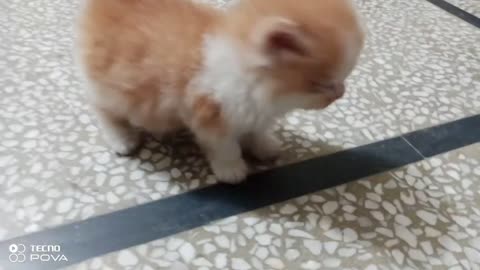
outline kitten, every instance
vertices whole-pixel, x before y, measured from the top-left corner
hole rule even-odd
[[[261,160],[273,159],[279,152],[281,144],[272,134],[271,127],[276,119],[295,109],[323,109],[345,94],[344,81],[355,65],[363,44],[364,36],[358,18],[348,0],[243,0],[224,12],[184,0],[89,0],[82,13],[79,31],[79,59],[89,84],[92,100],[108,142],[118,154],[127,154],[136,148],[140,142],[138,127],[157,136],[186,127],[191,130],[204,151],[217,178],[225,183],[238,183],[246,177],[248,169],[242,155],[242,147]]]

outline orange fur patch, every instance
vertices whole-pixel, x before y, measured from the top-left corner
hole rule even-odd
[[[226,124],[222,115],[222,110],[220,105],[210,98],[206,96],[201,96],[194,100],[193,108],[194,114],[194,121],[197,127],[206,130],[213,131],[217,135],[223,136],[227,133],[227,129]]]
[[[216,10],[184,0],[88,0],[86,7],[80,22],[80,33],[78,42],[80,50],[80,56],[85,67],[87,77],[94,82],[94,91],[99,98],[95,101],[95,105],[112,114],[121,116],[133,123],[155,133],[160,126],[176,129],[181,126],[178,109],[182,106],[187,84],[201,66],[201,51],[204,33],[216,25],[221,16]]]
[[[81,33],[79,42],[82,49],[82,57],[87,67],[87,74],[102,86],[128,91],[137,89],[139,84],[159,76],[162,84],[169,84],[182,91],[187,82],[199,67],[201,59],[201,45],[204,33],[215,24],[219,18],[219,14],[215,10],[182,0],[91,0],[87,4],[86,11],[81,22]]]

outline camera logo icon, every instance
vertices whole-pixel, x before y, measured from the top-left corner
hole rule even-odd
[[[26,261],[26,257],[24,253],[25,253],[26,249],[25,245],[21,244],[12,244],[9,246],[9,250],[10,254],[9,257],[9,261],[13,263],[22,263]]]

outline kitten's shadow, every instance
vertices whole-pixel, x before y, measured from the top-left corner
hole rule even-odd
[[[142,144],[136,151],[128,156],[133,159],[138,159],[143,163],[151,163],[155,172],[168,171],[176,169],[180,172],[181,176],[171,180],[181,183],[186,183],[193,178],[201,179],[207,177],[212,174],[209,169],[208,163],[204,157],[202,152],[194,140],[192,135],[186,131],[181,131],[161,138],[157,138],[148,134],[144,134]]]
[[[342,151],[337,147],[325,145],[330,154],[299,162],[251,174],[246,181],[238,185],[232,185],[220,184],[214,187],[208,187],[190,194],[193,200],[198,201],[208,209],[222,209],[233,214],[242,213],[298,197],[304,195],[350,182],[371,174],[397,167],[398,159],[395,155],[377,155],[369,147],[363,147]]]
[[[169,173],[170,182],[167,188],[182,193],[201,188],[209,189],[213,183],[222,186],[214,188],[224,190],[221,195],[214,195],[207,197],[211,193],[203,191],[199,193],[193,191],[192,196],[199,196],[197,200],[212,200],[223,201],[222,204],[233,206],[243,209],[252,204],[260,203],[260,207],[265,205],[262,201],[271,202],[275,201],[275,197],[283,197],[290,191],[294,190],[298,176],[291,169],[305,163],[310,164],[310,158],[318,158],[318,152],[321,156],[342,151],[341,147],[329,145],[324,143],[315,143],[315,147],[319,149],[316,153],[307,149],[301,149],[294,142],[296,138],[291,138],[286,144],[286,149],[275,163],[258,162],[252,159],[248,159],[252,174],[248,178],[245,183],[237,186],[218,184],[204,155],[191,134],[187,130],[164,137],[160,140],[149,135],[145,134],[143,146],[131,158],[141,161],[139,169],[145,170],[147,174],[159,172],[165,172]],[[157,189],[157,181],[146,181],[146,185],[153,190]],[[171,195],[169,190],[164,190],[159,192]],[[312,182],[319,182],[315,180],[316,176],[312,173]],[[322,179],[320,182],[328,182]],[[296,194],[303,195],[297,192]]]
[[[318,142],[315,146],[319,148],[322,154],[305,160],[298,160],[294,148],[284,152],[278,164],[251,163],[254,171],[245,182],[237,185],[218,184],[214,187],[208,186],[199,191],[190,193],[193,199],[209,204],[217,204],[222,208],[229,207],[234,211],[245,212],[297,197],[358,179],[357,175],[368,175],[369,169],[377,172],[384,171],[378,168],[394,168],[398,162],[396,155],[378,155],[368,147],[363,147],[345,150],[340,147]],[[208,177],[213,178],[207,162],[202,153],[188,132],[181,132],[165,138],[161,143],[151,137],[147,137],[143,148],[155,153],[160,150],[162,158],[169,158],[172,162],[164,168],[155,168],[155,170],[164,171],[175,167],[182,172],[182,177],[172,180],[188,186],[190,179],[201,179],[200,189],[210,183],[204,180]],[[143,151],[138,151],[137,155],[140,159]],[[185,191],[192,190],[185,186]],[[151,157],[147,161],[153,161]]]
[[[180,170],[184,176],[185,173],[198,174],[193,177],[202,179],[208,176],[214,178],[204,154],[194,139],[193,135],[187,131],[182,131],[177,133],[171,134],[160,139],[147,134],[144,135],[142,144],[132,153],[128,157],[155,164],[162,160],[166,159],[171,160],[168,167],[162,166],[154,166],[157,171],[174,168]],[[251,168],[251,173],[256,173],[281,167],[294,163],[297,163],[307,159],[314,158],[319,154],[304,150],[301,154],[297,151],[300,147],[293,145],[289,145],[282,152],[280,157],[274,161],[258,161],[246,152],[244,156]],[[342,147],[328,145],[323,143],[314,145],[321,150],[321,155],[333,153],[342,150]],[[190,179],[177,178],[176,181],[185,182]],[[148,151],[152,154],[147,157],[144,156],[144,151]]]

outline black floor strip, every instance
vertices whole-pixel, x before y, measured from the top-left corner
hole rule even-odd
[[[480,28],[480,18],[479,18],[472,14],[461,9],[456,6],[451,4],[446,1],[442,0],[426,0],[429,2],[448,12],[453,15],[479,28]]]
[[[410,142],[412,146],[416,148],[424,157],[429,157],[467,145],[477,142],[480,137],[480,115],[475,115],[475,116],[464,118],[446,125],[442,125],[404,135],[404,138]]]
[[[239,214],[320,190],[383,172],[422,160],[422,156],[418,151],[428,156],[437,154],[480,141],[480,114],[442,125],[414,132],[406,135],[343,151],[295,164],[252,175],[245,184],[236,186],[216,185],[160,200],[70,224],[0,242],[0,265],[4,265],[6,269],[57,269],[95,257],[165,237],[204,225],[220,219]],[[10,244],[22,244],[26,246],[48,244],[60,245],[61,253],[65,255],[68,261],[45,263],[10,263],[8,257]]]

